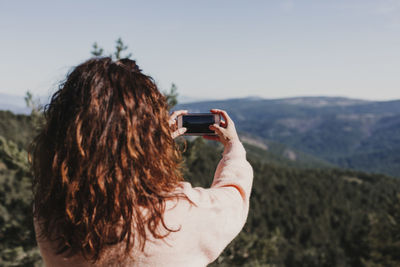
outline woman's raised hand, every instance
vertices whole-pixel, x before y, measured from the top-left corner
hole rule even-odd
[[[174,111],[170,116],[169,121],[169,125],[172,129],[173,130],[172,137],[173,139],[179,136],[184,134],[186,132],[187,128],[183,127],[178,129],[177,118],[179,116],[185,114],[189,111],[185,110],[177,110],[179,111]]]
[[[210,111],[215,114],[219,114],[224,120],[225,121],[221,121],[220,125],[214,124],[209,127],[212,130],[218,135],[216,136],[204,136],[205,139],[219,141],[225,146],[226,146],[234,142],[239,141],[239,138],[235,128],[234,122],[232,120],[226,112],[226,111],[218,109],[211,109]]]

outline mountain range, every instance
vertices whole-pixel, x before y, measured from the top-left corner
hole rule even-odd
[[[16,95],[1,93],[0,94],[0,110],[7,110],[12,112],[16,114],[28,114],[30,113],[30,109],[26,106],[25,102],[24,97]]]
[[[275,99],[265,99],[257,97],[221,100],[199,101],[187,103],[181,102],[174,109],[187,109],[191,112],[207,112],[212,108],[219,108],[227,110],[235,122],[241,137],[258,156],[266,161],[282,162],[302,167],[320,167],[334,166],[400,177],[400,100],[392,101],[368,101],[336,97],[306,97]],[[0,110],[9,110],[17,114],[29,114],[30,110],[24,106],[24,97],[5,94],[0,94]],[[5,129],[10,127],[3,123]]]
[[[252,97],[248,98],[195,102],[178,105],[175,109],[187,109],[191,112],[207,112],[212,108],[218,108],[226,110],[235,122],[236,128],[241,135],[261,146],[268,147],[272,144],[279,144],[285,146],[284,153],[292,151],[287,158],[293,161],[299,160],[296,155],[304,156],[308,155],[339,167],[366,171],[376,173],[382,173],[395,176],[400,178],[400,101],[368,101],[334,97],[307,97],[276,99],[272,100]]]

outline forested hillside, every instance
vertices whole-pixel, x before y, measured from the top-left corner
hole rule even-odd
[[[334,169],[327,165],[322,169],[323,163],[311,160],[308,167],[287,157],[278,156],[252,144],[247,144],[248,158],[254,169],[255,178],[248,221],[243,231],[229,246],[212,266],[400,266],[400,180],[380,175]],[[32,178],[29,172],[26,157],[26,146],[34,132],[30,116],[17,116],[7,112],[1,113],[3,126],[0,130],[0,166],[0,266],[40,266],[41,262],[36,245],[32,228],[30,183]],[[185,165],[185,178],[192,182],[194,186],[209,186],[212,181],[213,173],[220,157],[222,147],[199,138],[188,142],[184,153]],[[279,151],[283,148],[273,148]]]
[[[299,98],[270,100],[257,98],[250,98],[200,102],[178,105],[176,109],[187,109],[194,112],[205,112],[214,107],[226,109],[237,123],[238,131],[248,134],[268,142],[277,142],[285,145],[290,148],[326,161],[344,168],[348,168],[376,173],[384,173],[400,178],[400,101],[372,102],[340,98],[318,97],[309,98]]]
[[[249,218],[244,230],[217,261],[213,266],[384,266],[398,266],[400,262],[400,223],[400,181],[394,178],[336,169],[302,169],[279,166],[260,162],[251,154],[247,154],[255,173]],[[220,150],[212,148],[199,139],[189,145],[189,149],[185,154],[189,170],[186,176],[193,184],[205,186],[209,185]]]

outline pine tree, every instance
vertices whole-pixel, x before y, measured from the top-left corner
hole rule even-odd
[[[162,93],[166,96],[169,108],[170,109],[171,109],[178,104],[178,100],[177,98],[179,94],[178,94],[177,90],[177,86],[173,83],[172,83],[169,91],[165,91]]]
[[[95,42],[92,47],[94,49],[91,52],[92,55],[95,56],[102,56],[104,51],[103,48],[99,47],[97,43],[98,42]]]
[[[132,57],[132,53],[130,53],[122,57],[121,53],[124,51],[128,49],[128,45],[127,47],[123,42],[121,38],[118,38],[116,41],[115,51],[114,53],[115,59],[120,60],[118,59],[125,58],[130,58]]]

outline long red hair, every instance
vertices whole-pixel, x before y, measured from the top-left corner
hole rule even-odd
[[[163,238],[166,234],[161,234],[160,225],[169,233],[179,229],[168,229],[163,219],[166,198],[179,197],[173,191],[183,179],[181,173],[181,155],[171,136],[171,130],[168,124],[168,106],[165,97],[161,94],[152,78],[143,74],[134,61],[125,58],[114,63],[111,58],[93,58],[74,68],[52,98],[44,113],[46,121],[45,126],[32,144],[30,155],[34,177],[34,216],[40,224],[41,236],[57,243],[57,253],[73,255],[78,253],[95,262],[99,260],[106,247],[124,241],[126,255],[136,246],[143,250],[147,239],[146,230],[156,238]],[[143,209],[147,210],[151,216],[144,216]]]

